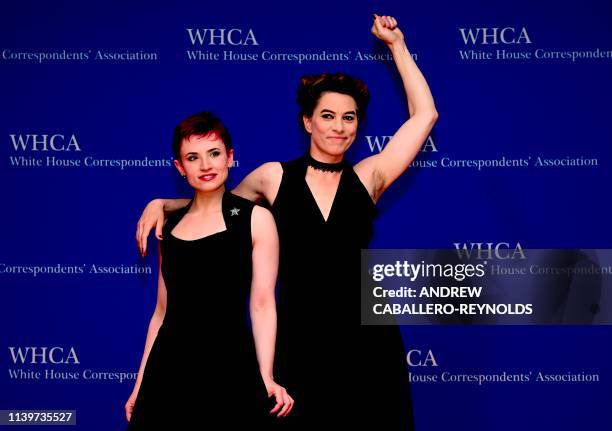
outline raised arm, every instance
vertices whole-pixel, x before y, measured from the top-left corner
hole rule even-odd
[[[252,324],[252,329],[261,376],[269,396],[274,395],[277,403],[270,413],[275,413],[279,416],[286,416],[291,410],[293,406],[293,400],[287,393],[285,389],[274,381],[273,372],[273,365],[275,350],[277,321],[275,297],[275,288],[279,256],[279,242],[275,224],[272,215],[268,210],[256,206],[253,210],[251,223],[252,229],[253,248],[252,257],[253,269],[250,302],[250,313]]]
[[[438,117],[433,98],[426,80],[412,58],[404,41],[404,36],[397,26],[397,21],[392,17],[375,15],[374,22],[371,30],[374,35],[385,43],[391,52],[398,71],[402,80],[407,99],[410,117],[395,133],[383,150],[379,154],[366,158],[355,166],[355,170],[366,186],[374,200],[378,200],[380,196],[408,167],[417,155],[421,147],[427,138]]]
[[[162,259],[161,250],[159,250],[159,267],[157,301],[156,307],[150,320],[147,333],[144,350],[138,374],[132,393],[125,405],[126,420],[130,421],[132,412],[140,387],[143,377],[144,370],[152,347],[165,316],[167,301],[167,292],[161,269],[161,261]]]

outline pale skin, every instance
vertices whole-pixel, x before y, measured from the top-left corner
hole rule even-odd
[[[262,207],[254,207],[251,219],[252,243],[252,262],[253,270],[250,294],[250,314],[257,358],[262,378],[269,396],[275,396],[276,404],[270,412],[280,417],[288,415],[293,408],[294,402],[285,389],[274,381],[273,372],[276,332],[276,318],[275,287],[278,265],[278,253],[279,245],[275,222],[270,212]],[[180,240],[191,241],[208,236],[226,229],[222,213],[221,200],[225,190],[224,183],[227,177],[227,172],[233,161],[233,151],[225,149],[223,142],[214,135],[191,136],[182,142],[180,160],[175,160],[175,166],[196,191],[193,204],[189,210],[170,234]],[[162,253],[160,249],[157,305],[149,324],[142,360],[133,391],[125,405],[126,419],[130,421],[132,412],[141,384],[144,371],[149,354],[165,316],[167,297],[166,287],[161,272]]]
[[[437,120],[438,115],[428,84],[411,56],[395,18],[375,15],[371,33],[386,44],[392,55],[403,84],[410,116],[397,130],[380,153],[361,160],[353,169],[375,203],[379,200],[382,194],[404,173],[415,158]],[[339,163],[355,139],[358,125],[356,101],[349,95],[332,92],[323,92],[311,117],[303,116],[304,127],[310,135],[310,155],[317,160],[326,163]],[[262,165],[249,174],[232,192],[255,202],[265,201],[273,205],[283,176],[280,162],[270,162]],[[156,236],[160,239],[164,220],[164,211],[172,212],[185,206],[188,201],[184,199],[155,199],[147,205],[137,225],[136,238],[140,254],[146,256],[148,233],[155,227]],[[317,171],[309,167],[306,174],[306,180],[324,218],[328,218],[342,173]]]

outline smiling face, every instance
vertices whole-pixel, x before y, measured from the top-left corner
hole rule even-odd
[[[324,92],[319,99],[311,117],[303,116],[305,130],[311,135],[311,143],[310,152],[313,157],[321,161],[336,161],[342,158],[356,137],[358,122],[356,101],[350,96],[345,94],[333,92]]]
[[[180,147],[180,160],[174,160],[175,166],[182,176],[184,175],[191,186],[198,191],[209,192],[217,190],[223,186],[228,176],[228,172],[233,163],[233,150],[227,150],[222,140],[215,133],[211,133],[206,135],[192,135],[182,140]]]

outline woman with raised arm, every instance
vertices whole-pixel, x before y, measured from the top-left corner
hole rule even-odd
[[[352,167],[345,160],[346,151],[355,140],[358,126],[364,115],[370,97],[363,81],[341,74],[326,74],[301,78],[298,97],[304,129],[310,136],[310,149],[304,156],[294,161],[265,163],[247,176],[233,192],[252,201],[265,201],[270,205],[278,227],[281,248],[278,305],[279,314],[278,361],[283,367],[278,379],[289,387],[298,404],[285,424],[294,429],[312,429],[323,426],[361,426],[374,424],[380,430],[403,430],[412,428],[412,414],[404,349],[399,328],[390,326],[360,326],[360,250],[368,245],[376,212],[375,204],[383,193],[408,167],[425,141],[437,119],[437,112],[427,83],[410,54],[394,17],[375,15],[371,32],[387,45],[392,54],[404,86],[410,115],[379,154],[366,158]],[[165,211],[172,211],[186,204],[181,200],[154,200],[147,206],[138,224],[136,237],[142,254],[146,252],[146,239],[151,229],[157,225],[156,234],[160,236]]]
[[[164,226],[159,249],[159,272],[157,304],[149,325],[142,362],[134,389],[125,406],[128,430],[183,429],[198,429],[207,424],[221,422],[230,427],[263,426],[270,422],[269,413],[286,417],[293,405],[293,399],[273,379],[276,330],[275,287],[278,263],[278,239],[274,220],[269,211],[225,190],[224,184],[233,159],[230,136],[223,124],[210,113],[202,113],[186,118],[176,127],[173,142],[176,168],[196,191],[189,205],[171,215]],[[268,396],[274,396],[276,404],[272,409],[268,402]],[[245,311],[250,303],[250,314]]]

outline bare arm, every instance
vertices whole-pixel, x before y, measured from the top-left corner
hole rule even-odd
[[[151,349],[156,338],[165,316],[167,300],[167,292],[164,280],[161,271],[161,250],[159,250],[159,269],[158,284],[157,303],[149,324],[145,344],[144,350],[137,378],[131,395],[125,407],[127,420],[130,420],[133,407],[141,385],[144,371]]]
[[[407,169],[418,153],[438,118],[438,114],[428,84],[410,54],[394,18],[376,16],[372,30],[373,34],[386,43],[392,54],[399,73],[402,80],[408,103],[410,118],[399,128],[380,153],[365,159],[355,166],[355,169],[375,200]]]
[[[275,288],[279,256],[279,242],[275,224],[272,215],[267,209],[255,206],[251,221],[252,227],[253,250],[252,255],[253,270],[250,300],[250,312],[252,324],[252,329],[261,376],[269,395],[275,394],[277,403],[271,413],[279,411],[278,416],[284,416],[289,413],[293,405],[293,401],[284,388],[275,383],[273,375],[273,366],[275,350],[277,322],[275,294]]]
[[[275,198],[282,176],[282,168],[279,162],[269,162],[261,165],[244,178],[240,184],[232,190],[233,193],[246,199],[259,203],[265,202],[271,205]]]
[[[255,207],[253,211],[252,222],[253,250],[252,256],[253,266],[253,275],[251,289],[250,308],[253,332],[261,373],[264,380],[273,380],[272,373],[276,334],[276,324],[275,284],[278,269],[279,249],[278,237],[275,224],[270,212],[260,207]]]

